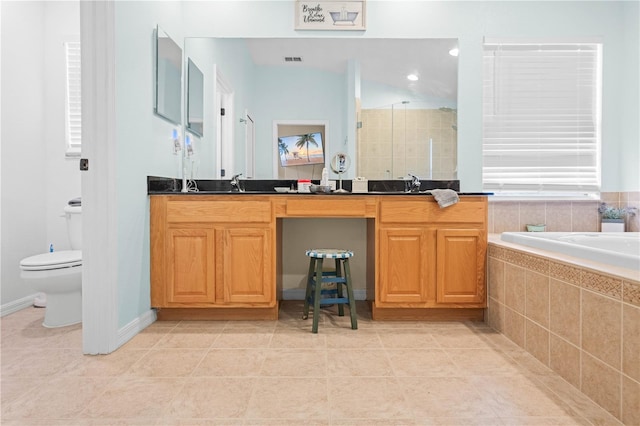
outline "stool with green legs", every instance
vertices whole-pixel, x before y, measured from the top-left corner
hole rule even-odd
[[[338,316],[344,316],[344,304],[348,305],[349,309],[352,329],[357,329],[356,309],[349,263],[349,259],[354,255],[352,251],[337,249],[313,249],[306,251],[306,255],[310,258],[303,314],[303,319],[307,319],[309,314],[309,305],[313,304],[313,319],[312,332],[317,333],[318,329],[319,313],[321,305],[338,304]],[[335,271],[323,271],[323,259],[335,259]],[[322,284],[336,284],[336,288],[323,288]],[[346,298],[345,296],[343,287],[346,287]]]

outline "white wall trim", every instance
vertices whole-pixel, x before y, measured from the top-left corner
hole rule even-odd
[[[305,289],[282,289],[282,300],[304,300],[305,294]],[[367,300],[366,295],[366,289],[354,289],[354,296],[355,300]]]
[[[118,330],[118,337],[117,341],[119,347],[123,345],[139,333],[157,320],[157,315],[155,309],[151,309]]]
[[[26,308],[33,306],[34,298],[38,295],[35,293],[24,297],[4,304],[0,306],[0,318],[5,316]]]
[[[116,164],[117,155],[116,124],[115,50],[115,1],[92,2],[82,1],[80,5],[80,29],[82,49],[82,158],[88,159],[89,170],[81,172],[83,219],[83,269],[82,286],[83,320],[83,352],[87,354],[107,354],[118,348],[118,250]]]

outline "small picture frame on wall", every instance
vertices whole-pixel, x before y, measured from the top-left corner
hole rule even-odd
[[[344,1],[336,0],[313,1],[295,0],[295,30],[332,30],[336,31],[351,30],[358,30],[362,31],[366,29],[366,0],[348,0]]]

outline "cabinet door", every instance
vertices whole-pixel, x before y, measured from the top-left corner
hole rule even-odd
[[[229,228],[224,230],[223,255],[224,299],[225,303],[261,304],[274,302],[275,288],[272,288],[276,280],[272,276],[272,258],[273,254],[271,230],[267,228]]]
[[[437,234],[437,302],[451,304],[485,304],[484,266],[486,246],[481,229],[438,229]]]
[[[427,273],[428,258],[424,254],[428,252],[427,232],[424,228],[380,228],[380,256],[378,260],[379,272],[379,282],[377,297],[380,302],[397,303],[417,303],[427,301],[428,278]]]
[[[215,233],[213,229],[169,229],[167,232],[166,270],[167,274],[166,283],[166,299],[169,306],[173,304],[204,303],[215,303]]]

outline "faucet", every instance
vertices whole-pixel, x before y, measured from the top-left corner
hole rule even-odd
[[[411,182],[407,181],[407,186],[406,184],[407,192],[412,192],[416,191],[419,192],[420,190],[421,183],[418,177],[410,173],[407,175],[411,177]]]
[[[242,174],[243,173],[239,173],[232,176],[230,184],[232,188],[231,191],[234,192],[244,192],[244,189],[239,178]]]

